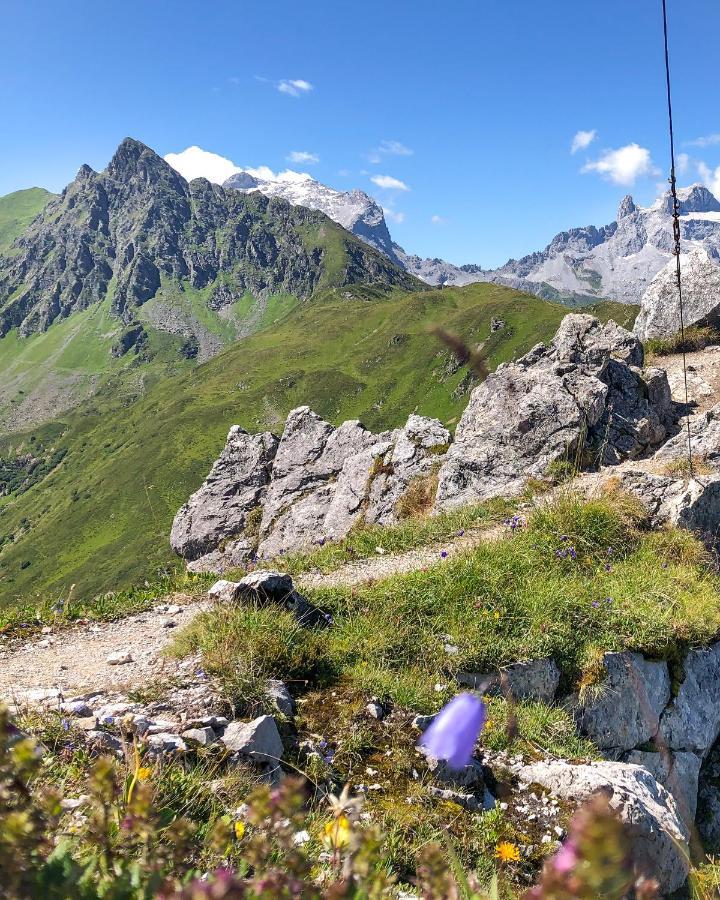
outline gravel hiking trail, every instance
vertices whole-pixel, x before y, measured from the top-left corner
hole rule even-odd
[[[188,664],[168,657],[164,653],[178,629],[187,625],[200,613],[210,608],[210,602],[183,593],[164,598],[151,610],[111,621],[84,623],[53,629],[46,628],[42,634],[28,638],[0,638],[0,701],[22,704],[43,699],[44,692],[60,690],[65,697],[95,689],[99,691],[126,691],[157,681],[181,676]],[[500,539],[507,530],[502,525],[473,530],[439,544],[395,554],[382,554],[346,565],[330,573],[307,573],[294,579],[299,589],[368,583],[435,564],[484,542]],[[110,656],[119,652],[127,657],[127,662],[112,664],[107,661]]]

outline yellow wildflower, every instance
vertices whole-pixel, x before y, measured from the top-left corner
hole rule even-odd
[[[518,847],[514,843],[508,842],[501,842],[496,846],[495,855],[501,862],[517,862],[520,858],[520,852]]]
[[[326,824],[324,828],[324,836],[323,841],[325,846],[333,850],[348,846],[350,842],[351,828],[350,822],[344,814],[342,814]]]
[[[149,767],[141,767],[137,769],[137,779],[140,781],[144,781],[150,778],[153,770]]]
[[[242,839],[245,833],[246,827],[244,822],[240,821],[236,821],[234,825],[234,831],[235,837],[238,841]]]

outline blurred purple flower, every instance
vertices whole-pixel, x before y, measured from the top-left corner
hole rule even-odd
[[[561,535],[560,540],[562,542],[564,542],[568,540],[568,536],[566,535]]]
[[[552,865],[557,872],[563,874],[570,872],[575,866],[579,859],[576,844],[571,839],[566,842],[552,859]]]
[[[460,529],[457,533],[457,536],[460,537],[464,536],[465,532],[465,530],[464,529]]]
[[[574,547],[571,547],[568,551],[569,556],[574,560],[577,556],[576,551]]]
[[[61,724],[64,731],[69,731],[70,729],[70,724],[68,720],[69,719],[64,718],[61,720]]]
[[[614,602],[612,597],[608,597],[604,599],[606,603],[611,604]]]
[[[446,550],[442,550],[440,554],[441,558],[445,559],[448,555],[448,553]]]
[[[595,600],[597,601],[593,601],[591,605],[595,608],[599,607],[599,601]]]
[[[458,770],[468,765],[472,757],[476,741],[486,720],[486,707],[481,698],[473,694],[463,693],[455,696],[437,715],[429,727],[422,736],[418,745],[425,753],[433,758],[447,761],[450,768]]]
[[[317,542],[319,546],[324,546],[326,539],[323,537],[322,537],[318,539]]]

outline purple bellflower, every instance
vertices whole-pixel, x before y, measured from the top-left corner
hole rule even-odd
[[[459,770],[468,765],[472,757],[475,743],[486,720],[486,708],[482,699],[474,694],[462,693],[454,697],[437,715],[420,740],[418,746],[428,755],[436,759],[445,760],[452,769]]]

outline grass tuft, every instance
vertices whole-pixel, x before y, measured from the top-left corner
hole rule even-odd
[[[650,338],[645,343],[645,350],[649,357],[659,357],[684,352],[691,352],[701,350],[710,345],[717,344],[720,339],[720,332],[713,328],[705,326],[692,326],[684,330],[684,340],[679,332],[669,337],[657,338]]]

